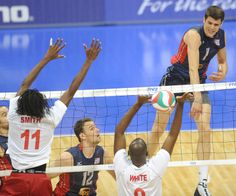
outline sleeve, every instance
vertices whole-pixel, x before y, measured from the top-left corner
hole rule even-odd
[[[51,108],[50,110],[50,114],[52,118],[53,122],[54,120],[55,127],[59,124],[63,117],[67,109],[67,107],[64,103],[59,100],[57,100]]]
[[[115,153],[115,154],[113,162],[114,164],[114,170],[116,174],[117,177],[119,174],[120,173],[128,166],[130,165],[130,162],[128,158],[128,155],[125,149],[121,149],[119,150]]]
[[[18,96],[16,97],[15,97],[11,99],[10,98],[9,108],[8,115],[7,116],[9,120],[13,115],[15,115],[17,107],[17,102],[19,98],[19,96]]]
[[[165,171],[168,165],[168,163],[170,159],[170,155],[166,150],[162,149],[155,155],[155,156],[150,159],[149,164],[150,162],[150,167],[161,177],[163,177]]]

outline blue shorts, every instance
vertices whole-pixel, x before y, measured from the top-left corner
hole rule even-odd
[[[180,66],[173,65],[167,68],[167,72],[162,78],[159,85],[162,86],[182,85],[190,84],[190,81],[189,74],[186,78],[187,73],[183,74],[183,72],[177,68]],[[210,100],[208,95],[208,91],[203,91],[202,94],[202,99],[203,103],[205,103],[210,104]],[[205,83],[206,79],[207,78],[200,78],[200,82],[201,84]],[[179,96],[183,95],[183,93],[175,93],[175,96]]]

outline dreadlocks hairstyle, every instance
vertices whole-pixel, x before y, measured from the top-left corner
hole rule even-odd
[[[225,15],[223,9],[217,6],[210,6],[206,11],[205,15],[205,19],[208,19],[206,18],[211,17],[215,19],[216,20],[221,19],[221,23],[222,22],[224,21],[224,17]]]
[[[49,113],[49,106],[45,96],[42,94],[36,89],[27,89],[19,98],[17,104],[17,114],[21,115],[25,115],[38,118],[42,118],[46,116],[45,115]]]
[[[81,142],[80,133],[83,133],[84,124],[87,122],[94,121],[90,118],[83,118],[85,119],[78,120],[74,126],[74,132],[77,137],[79,141],[80,142]]]

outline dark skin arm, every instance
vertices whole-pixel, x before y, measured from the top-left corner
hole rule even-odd
[[[184,102],[186,99],[191,100],[193,99],[193,95],[189,93],[186,93],[182,96],[178,96],[177,99],[177,103],[176,110],[173,122],[172,121],[171,129],[162,147],[162,149],[165,149],[171,155],[175,144],[179,134],[181,128],[182,122],[182,118],[183,108]]]
[[[100,41],[96,40],[97,41],[93,40],[92,41],[90,48],[88,48],[85,44],[84,47],[86,55],[86,59],[84,64],[83,64],[82,68],[75,78],[74,79],[71,84],[67,91],[61,96],[60,100],[67,106],[68,106],[75,93],[78,89],[85,77],[92,63],[97,57],[99,53],[101,50],[101,45]]]
[[[64,49],[65,45],[64,42],[59,38],[58,38],[55,44],[49,47],[48,51],[47,52],[41,61],[33,68],[29,74],[24,80],[16,95],[16,96],[20,96],[27,90],[28,90],[31,85],[41,71],[45,66],[46,65],[52,60],[60,58],[63,58],[64,56],[59,54],[59,53],[63,47]]]
[[[125,136],[124,134],[126,130],[134,116],[144,103],[148,102],[148,101],[150,97],[146,96],[138,96],[137,102],[135,103],[123,117],[122,119],[117,126],[115,131],[114,144],[114,155],[118,150],[122,149],[126,149],[126,141]]]

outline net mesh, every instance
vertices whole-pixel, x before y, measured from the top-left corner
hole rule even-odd
[[[198,161],[196,152],[199,135],[194,121],[189,116],[190,104],[186,103],[184,108],[182,128],[173,152],[169,166],[173,167],[178,166],[212,165],[225,164],[236,164],[236,108],[236,102],[235,98],[236,90],[236,82],[227,82],[229,83],[187,85],[156,87],[126,88],[110,89],[84,90],[77,91],[63,119],[55,131],[55,136],[52,147],[51,162],[57,158],[63,152],[69,148],[78,144],[78,140],[75,136],[73,129],[75,122],[82,118],[88,117],[93,119],[100,130],[101,140],[100,145],[104,147],[108,154],[105,158],[105,163],[111,163],[113,156],[113,151],[114,131],[116,126],[127,110],[135,103],[137,95],[147,94],[151,95],[160,90],[170,90],[175,93],[203,91],[209,91],[209,95],[212,107],[211,123],[212,133],[210,142],[211,148],[210,152],[211,156],[210,160]],[[143,106],[132,121],[126,132],[128,145],[135,137],[141,137],[146,140],[148,145],[151,145],[148,140],[148,136],[151,132],[153,123],[155,118],[156,111],[149,102]],[[70,172],[92,170],[113,170],[112,164],[99,165],[49,168],[46,171],[52,173],[65,172]],[[60,97],[63,91],[53,91],[49,92],[43,92],[46,96],[51,104]],[[173,114],[167,126],[167,130],[162,136],[154,145],[157,151],[160,149],[168,133],[173,118]],[[8,106],[9,102],[8,100],[16,94],[14,93],[0,93],[0,105]],[[6,171],[0,175],[7,175]]]

